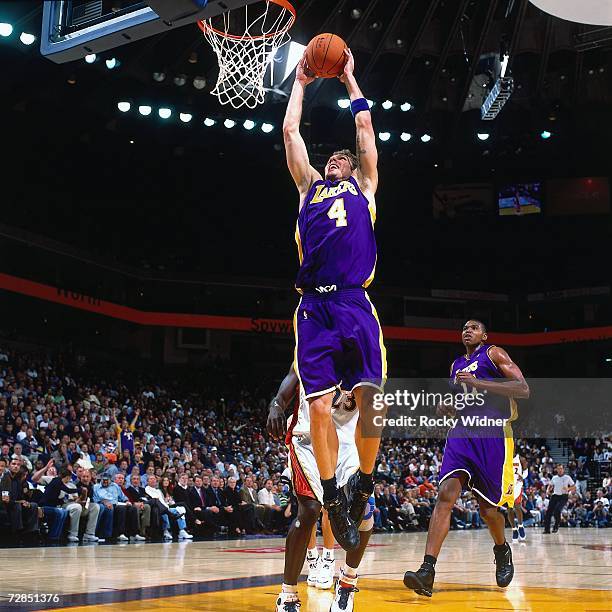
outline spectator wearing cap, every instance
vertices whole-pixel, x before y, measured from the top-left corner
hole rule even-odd
[[[119,486],[111,481],[111,477],[106,471],[101,477],[101,482],[94,486],[93,501],[102,505],[104,509],[101,515],[98,530],[102,538],[107,539],[113,538],[113,526],[115,524],[116,540],[125,542],[130,540],[125,534],[126,526],[126,514],[124,504],[129,501]]]

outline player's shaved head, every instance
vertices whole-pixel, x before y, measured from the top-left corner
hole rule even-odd
[[[470,319],[464,324],[463,328],[464,328],[469,324],[478,324],[481,328],[483,333],[487,333],[487,328],[485,324],[481,321],[477,319]]]

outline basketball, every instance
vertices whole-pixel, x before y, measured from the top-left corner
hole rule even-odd
[[[327,33],[316,35],[309,43],[306,50],[306,62],[308,67],[317,77],[324,78],[332,78],[337,77],[342,74],[346,61],[346,56],[344,51],[347,46],[344,40],[335,34]]]

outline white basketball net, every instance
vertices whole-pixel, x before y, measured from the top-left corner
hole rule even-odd
[[[257,15],[249,17],[249,5],[233,11],[235,13],[240,11],[239,20],[245,29],[240,35],[230,31],[230,20],[232,11],[228,11],[221,16],[222,24],[216,23],[214,27],[211,19],[200,21],[200,27],[216,54],[220,70],[216,85],[211,93],[217,96],[221,104],[230,104],[235,108],[246,107],[253,108],[265,101],[264,78],[268,67],[272,61],[278,49],[291,40],[288,32],[295,20],[295,14],[285,6],[286,2],[277,3],[273,0],[265,0],[261,3],[257,3]]]

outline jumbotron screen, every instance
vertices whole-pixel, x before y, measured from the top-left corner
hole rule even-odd
[[[542,183],[538,182],[534,183],[514,183],[500,188],[499,199],[499,214],[504,216],[509,215],[519,215],[541,213],[543,200],[542,189]]]

